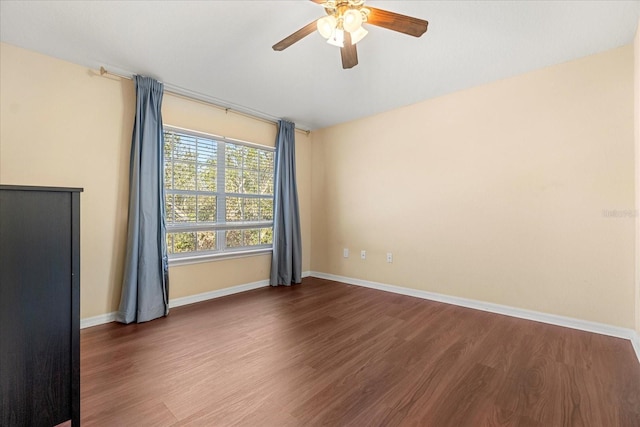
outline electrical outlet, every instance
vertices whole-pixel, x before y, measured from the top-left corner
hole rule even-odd
[[[364,260],[366,259],[366,250],[361,250],[361,259]]]
[[[348,248],[344,248],[343,251],[343,256],[344,258],[348,258],[349,256],[349,250]]]
[[[387,263],[392,263],[393,261],[393,256],[391,252],[388,252],[386,255],[386,259]]]

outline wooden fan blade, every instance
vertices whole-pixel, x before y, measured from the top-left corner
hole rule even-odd
[[[350,32],[344,31],[344,47],[341,48],[341,54],[343,69],[350,69],[358,64],[357,52],[356,45],[351,43],[351,37]]]
[[[310,0],[313,2],[318,4],[322,4],[326,2],[326,0]]]
[[[370,13],[366,23],[374,25],[395,31],[410,35],[415,37],[419,37],[427,31],[428,21],[376,8],[367,6],[370,11]]]
[[[281,51],[287,48],[300,40],[315,31],[317,27],[316,20],[307,25],[272,46],[273,50],[277,51]]]

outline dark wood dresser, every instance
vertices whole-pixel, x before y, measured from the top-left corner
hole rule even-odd
[[[0,185],[0,426],[51,427],[70,420],[74,427],[80,426],[80,301],[80,189]]]

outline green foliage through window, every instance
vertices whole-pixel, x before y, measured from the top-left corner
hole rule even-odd
[[[237,251],[272,246],[273,210],[274,149],[256,147],[200,135],[193,133],[166,128],[164,132],[164,167],[165,203],[168,251],[170,255]]]

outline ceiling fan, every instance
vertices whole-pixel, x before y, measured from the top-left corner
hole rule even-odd
[[[424,20],[372,7],[364,7],[364,0],[310,0],[315,3],[320,4],[325,8],[326,16],[312,22],[272,46],[274,51],[281,51],[292,45],[316,30],[326,39],[328,43],[341,48],[342,65],[344,69],[352,68],[358,64],[356,44],[369,33],[362,25],[366,23],[416,37],[419,37],[427,31],[428,22]]]

